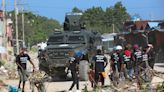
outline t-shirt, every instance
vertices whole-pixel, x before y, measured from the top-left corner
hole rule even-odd
[[[72,72],[78,72],[79,70],[79,66],[78,68],[79,62],[73,57],[72,56],[69,60],[69,68],[71,71]]]
[[[22,68],[25,69],[26,69],[27,60],[28,61],[30,61],[30,56],[28,54],[24,54],[22,55],[18,55],[16,58],[16,62],[21,65]],[[20,69],[19,65],[18,68],[19,69]]]
[[[124,57],[123,61],[124,59],[124,64],[126,64],[126,68],[128,69],[132,68],[133,65],[132,60],[132,55],[130,50],[125,50],[124,52],[123,59]]]
[[[133,52],[133,56],[135,59],[135,61],[142,61],[142,52],[139,50]]]
[[[106,61],[107,63],[107,60],[105,56],[103,55],[97,55],[93,57],[93,59],[95,62],[95,71],[98,72],[104,72],[105,64]]]
[[[147,53],[143,53],[142,56],[142,61],[146,62],[147,60],[148,62],[148,54]]]
[[[120,70],[121,72],[121,64],[124,64],[123,55],[123,53],[116,53],[116,52],[112,54],[111,57],[112,62],[113,62],[111,66],[112,66],[112,70],[115,71],[116,71],[116,65],[119,72]]]
[[[69,61],[70,63],[76,60],[75,59],[74,57],[73,57],[69,57]]]
[[[124,63],[123,57],[123,53],[114,53],[111,55],[111,59],[114,63],[115,64],[119,63],[122,64]]]

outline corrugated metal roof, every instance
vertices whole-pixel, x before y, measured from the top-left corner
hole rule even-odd
[[[160,22],[148,22],[148,23],[150,27],[150,28],[157,27],[159,23]]]

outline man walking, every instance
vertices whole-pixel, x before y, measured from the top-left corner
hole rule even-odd
[[[139,75],[141,71],[140,67],[143,67],[141,66],[142,64],[142,52],[139,47],[138,44],[136,44],[132,47],[134,48],[132,55],[132,59],[134,63],[134,68],[135,72],[134,70],[135,74],[136,80],[138,88],[140,89],[140,87],[141,83],[140,85]]]
[[[123,58],[125,67],[125,71],[124,69],[126,76],[125,74],[126,78],[127,78],[131,80],[132,80],[134,71],[133,68],[132,56],[131,45],[129,44],[125,46],[125,51],[124,49]]]
[[[33,63],[30,58],[30,56],[26,53],[26,49],[25,47],[21,48],[20,53],[20,54],[16,56],[16,63],[18,67],[18,73],[20,78],[18,88],[19,90],[21,87],[21,83],[23,82],[22,88],[22,92],[24,92],[25,84],[26,81],[28,76],[26,72],[27,61],[29,61],[32,65],[34,70],[35,68],[35,67]]]
[[[70,60],[70,64],[68,68],[71,70],[72,78],[73,82],[69,90],[69,92],[73,92],[70,90],[72,90],[75,85],[76,85],[77,89],[77,92],[81,92],[79,89],[79,62],[82,58],[83,55],[82,52],[79,51],[75,53],[74,58],[72,56],[71,62]]]
[[[104,85],[104,77],[105,77],[103,73],[105,72],[105,67],[106,67],[108,63],[106,57],[103,55],[101,50],[99,49],[98,48],[97,53],[93,58],[94,62],[95,74],[95,78],[96,86],[101,78],[101,83],[103,87]]]
[[[123,77],[124,74],[123,73],[124,65],[122,51],[123,50],[122,46],[118,45],[115,47],[114,46],[114,51],[111,56],[111,60],[110,63],[112,71],[113,71],[111,75],[110,76],[111,81],[112,81],[114,86],[117,86],[119,81],[120,80],[124,80],[124,75]]]

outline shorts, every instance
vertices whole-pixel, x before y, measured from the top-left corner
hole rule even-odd
[[[20,78],[20,81],[27,81],[28,75],[25,69],[23,72],[21,69],[18,69],[18,73]]]

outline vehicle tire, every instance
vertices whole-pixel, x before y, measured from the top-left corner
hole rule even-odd
[[[89,68],[88,64],[89,66],[88,61],[84,60],[82,60],[81,62],[80,60],[79,66],[79,70],[80,80],[85,81],[89,80],[88,79],[88,72]]]

